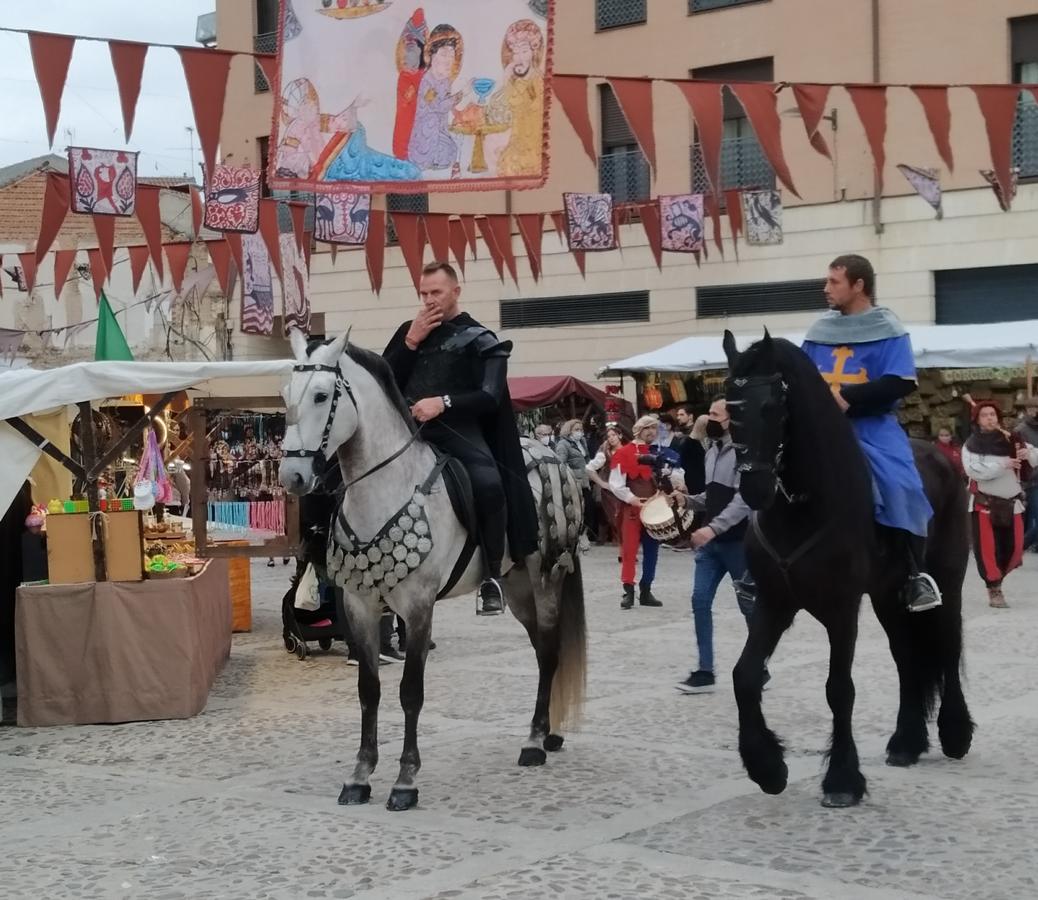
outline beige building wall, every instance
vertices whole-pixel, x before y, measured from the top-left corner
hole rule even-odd
[[[890,89],[881,235],[875,226],[873,158],[847,92],[835,88],[828,99],[836,123],[822,121],[822,132],[835,154],[832,164],[810,147],[790,89],[778,95],[786,157],[802,200],[782,190],[786,211],[786,243],[776,248],[742,248],[736,262],[723,219],[727,260],[719,259],[711,243],[711,258],[699,269],[692,258],[665,253],[663,272],[657,272],[640,225],[623,228],[623,251],[589,256],[585,281],[551,229],[544,236],[544,279],[533,283],[518,237],[514,240],[521,285],[501,284],[481,243],[479,261],[468,263],[464,305],[491,328],[500,325],[499,304],[515,298],[556,297],[650,290],[650,322],[525,329],[506,335],[517,342],[512,371],[516,374],[566,373],[589,379],[604,364],[694,333],[719,333],[726,325],[742,332],[760,328],[765,318],[744,316],[730,322],[695,318],[695,287],[821,278],[831,257],[852,250],[870,254],[880,273],[881,297],[910,322],[934,321],[934,269],[1038,262],[1038,188],[1023,184],[1011,214],[1002,214],[977,170],[992,166],[984,126],[971,90],[951,91],[956,172],[944,171],[919,104],[908,88]],[[879,21],[873,22],[873,0],[768,0],[689,15],[686,0],[651,0],[646,24],[595,32],[595,0],[558,0],[555,71],[594,75],[687,77],[692,69],[772,57],[775,81],[927,83],[1007,82],[1011,79],[1009,18],[1038,14],[1038,0],[995,0],[984,5],[944,0],[878,0]],[[314,310],[325,313],[328,333],[352,323],[356,341],[378,348],[414,308],[414,291],[398,250],[388,248],[382,297],[371,294],[362,252],[340,252],[335,267],[321,244],[313,256],[312,291]],[[599,176],[557,103],[551,115],[552,164],[547,186],[539,191],[432,195],[431,211],[460,213],[541,212],[559,209],[563,191],[597,191]],[[674,86],[657,82],[653,93],[659,167],[652,196],[691,190],[689,158],[693,127],[686,101]],[[258,162],[257,137],[269,133],[273,97],[254,93],[252,64],[239,58],[232,69],[221,151],[239,161]],[[255,27],[254,2],[217,0],[218,44],[229,49],[251,49]],[[946,194],[946,219],[939,223],[895,168],[898,163],[941,168]],[[813,312],[766,317],[773,330],[805,326]],[[598,90],[593,83],[588,92],[592,122],[598,127]]]

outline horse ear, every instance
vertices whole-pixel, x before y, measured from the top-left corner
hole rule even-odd
[[[290,345],[297,361],[305,361],[307,357],[307,349],[308,343],[306,337],[300,329],[296,328],[292,328],[289,332]]]
[[[333,340],[327,345],[332,359],[337,360],[344,353],[349,341],[349,329],[347,331]]]
[[[724,333],[723,342],[723,348],[730,366],[733,365],[739,356],[739,352],[737,348],[736,341],[731,331],[726,329]]]

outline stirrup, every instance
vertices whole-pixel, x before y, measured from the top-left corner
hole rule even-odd
[[[942,598],[940,590],[935,580],[928,573],[919,573],[910,577],[909,581],[905,588],[907,599],[906,607],[910,613],[923,612],[940,607],[942,603]]]
[[[504,595],[500,584],[496,578],[485,578],[481,584],[476,594],[476,614],[482,616],[489,616],[504,614]]]

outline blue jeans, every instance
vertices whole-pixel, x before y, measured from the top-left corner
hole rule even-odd
[[[699,659],[698,670],[714,672],[712,605],[718,588],[726,573],[734,580],[741,578],[746,572],[747,565],[743,540],[723,541],[715,540],[696,550],[691,601]],[[753,607],[751,601],[738,597],[741,611],[748,622]]]
[[[1038,487],[1033,487],[1028,490],[1026,499],[1024,549],[1028,549],[1034,547],[1038,544]]]

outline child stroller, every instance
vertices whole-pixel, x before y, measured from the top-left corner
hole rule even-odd
[[[316,612],[295,607],[296,590],[309,563],[305,560],[298,560],[296,573],[289,588],[284,597],[282,606],[283,640],[287,652],[293,653],[302,661],[310,654],[308,643],[316,642],[322,651],[330,651],[335,641],[346,641],[343,611],[337,590],[332,586],[322,582],[319,587],[321,604]]]

